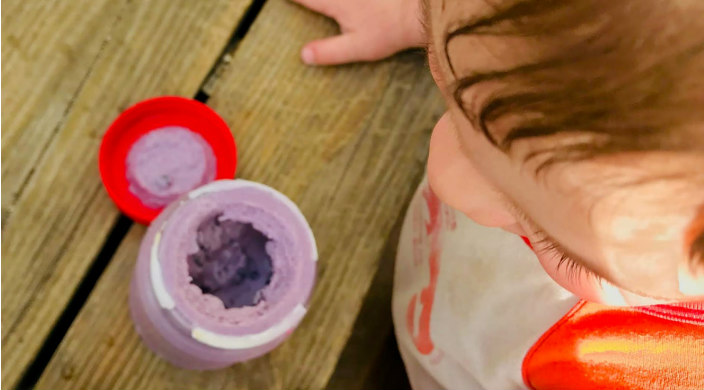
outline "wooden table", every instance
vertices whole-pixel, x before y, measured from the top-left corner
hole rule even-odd
[[[297,52],[306,41],[336,32],[334,22],[283,0],[3,0],[2,17],[2,388],[81,389],[270,389],[369,388],[403,375],[393,345],[389,306],[395,239],[406,206],[422,175],[430,130],[443,109],[420,53],[406,53],[379,63],[314,69],[301,64]],[[97,168],[97,151],[103,131],[120,112],[137,101],[159,95],[181,95],[206,101],[231,127],[240,149],[238,176],[271,185],[289,196],[300,206],[316,233],[320,255],[318,281],[310,312],[292,338],[268,356],[213,373],[178,370],[156,357],[140,343],[128,317],[127,290],[143,228],[120,215],[102,187]]]

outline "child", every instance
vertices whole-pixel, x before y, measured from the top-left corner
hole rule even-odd
[[[428,0],[421,6],[414,0],[295,0],[338,21],[343,34],[307,44],[300,53],[305,63],[321,65],[381,59],[405,48],[427,44],[430,69],[450,108],[433,130],[427,174],[407,214],[397,260],[393,310],[399,344],[414,389],[536,388],[583,389],[704,389],[704,0]]]

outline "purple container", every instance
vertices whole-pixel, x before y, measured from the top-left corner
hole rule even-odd
[[[272,350],[289,336],[305,315],[315,279],[317,252],[313,233],[305,218],[295,204],[282,194],[264,185],[242,180],[224,180],[211,183],[190,192],[168,206],[150,226],[142,242],[130,292],[130,310],[136,329],[147,346],[157,354],[177,366],[197,370],[217,369],[260,356]]]

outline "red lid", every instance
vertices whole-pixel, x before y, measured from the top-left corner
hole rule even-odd
[[[130,191],[130,184],[127,179],[126,162],[128,154],[134,143],[149,132],[171,126],[185,128],[200,135],[211,146],[216,162],[215,179],[234,179],[237,160],[235,141],[227,125],[214,111],[204,104],[187,98],[166,96],[149,99],[136,104],[123,112],[110,126],[103,137],[99,154],[99,165],[102,181],[108,193],[120,210],[138,223],[148,224],[159,214],[163,207],[153,208],[146,205],[134,194]]]

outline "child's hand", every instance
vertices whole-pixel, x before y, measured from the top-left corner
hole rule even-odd
[[[421,19],[420,5],[418,0],[292,0],[302,5],[337,20],[342,34],[314,41],[305,45],[301,52],[301,58],[306,64],[317,65],[330,65],[361,61],[372,61],[381,59],[408,48],[422,46],[425,42]]]

